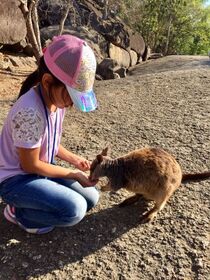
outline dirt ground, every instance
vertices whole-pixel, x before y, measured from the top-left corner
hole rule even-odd
[[[131,194],[122,190],[116,193],[101,193],[100,200],[96,208],[89,213],[79,224],[71,228],[58,228],[48,234],[40,236],[27,234],[16,226],[8,223],[3,216],[4,203],[0,201],[0,280],[50,280],[54,279],[109,280],[165,280],[169,279],[190,280],[210,280],[210,252],[209,248],[210,236],[209,225],[210,191],[210,180],[184,184],[176,192],[163,210],[151,224],[139,224],[139,216],[149,206],[143,200],[125,208],[120,208],[116,205]],[[210,169],[210,61],[208,57],[188,56],[170,56],[154,60],[150,60],[133,68],[128,77],[118,80],[96,81],[95,88],[99,103],[99,109],[92,113],[84,114],[77,112],[73,109],[68,111],[65,120],[62,142],[69,149],[92,160],[101,149],[108,145],[111,157],[116,157],[134,149],[146,146],[162,147],[173,154],[181,165],[184,172],[202,171]],[[10,56],[9,65],[0,69],[0,105],[0,127],[2,127],[4,119],[18,92],[22,79],[36,66],[32,60]]]

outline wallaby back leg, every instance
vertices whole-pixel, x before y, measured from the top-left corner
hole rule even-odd
[[[165,205],[169,198],[168,196],[167,198],[165,198],[161,201],[156,202],[154,207],[145,214],[140,217],[140,222],[142,223],[146,223],[151,221],[156,217],[157,213],[163,209]]]
[[[120,206],[118,207],[123,207],[133,204],[138,201],[141,197],[144,197],[140,194],[135,194],[135,195],[126,199],[118,205]]]

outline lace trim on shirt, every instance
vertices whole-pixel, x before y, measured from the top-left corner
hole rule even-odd
[[[37,110],[33,108],[24,108],[20,110],[19,110],[12,119],[12,125],[13,131],[12,133],[14,141],[16,141],[29,144],[36,144],[40,139],[44,132],[44,121],[41,113]]]

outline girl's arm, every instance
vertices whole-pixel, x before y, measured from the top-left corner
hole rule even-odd
[[[21,168],[27,173],[36,174],[43,176],[55,178],[65,178],[77,180],[79,182],[84,186],[92,186],[97,182],[93,182],[89,180],[87,175],[81,171],[77,170],[71,170],[67,168],[59,166],[57,166],[44,162],[39,159],[40,149],[40,148],[29,149],[25,148],[18,148],[19,157],[20,161]]]
[[[64,160],[69,163],[73,165],[77,168],[83,171],[86,171],[90,169],[90,162],[82,157],[79,156],[69,151],[60,144],[59,147],[57,156],[61,159]]]

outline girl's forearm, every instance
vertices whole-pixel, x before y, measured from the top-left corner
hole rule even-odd
[[[39,159],[40,152],[40,148],[29,149],[23,148],[18,148],[18,151],[20,160],[20,164],[22,168],[26,173],[42,175],[43,176],[57,178],[65,178],[76,179],[75,177],[76,171],[71,170],[71,169],[47,163]],[[64,159],[66,158],[65,153],[65,149],[61,147],[61,155]]]
[[[76,162],[77,155],[76,155],[69,151],[60,144],[58,151],[58,154],[57,155],[60,159],[72,164],[75,164]]]
[[[38,161],[37,163],[33,165],[27,170],[27,168],[26,167],[24,171],[25,171],[28,173],[34,173],[43,176],[55,178],[61,178],[76,179],[76,172],[67,168],[62,167],[43,162],[44,161]]]

